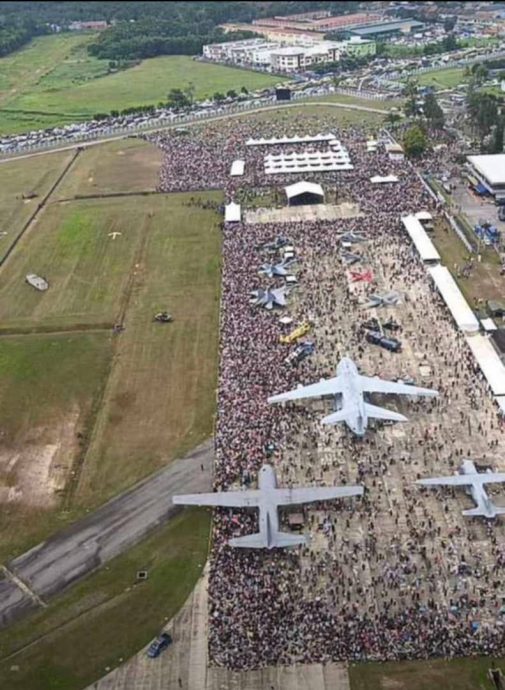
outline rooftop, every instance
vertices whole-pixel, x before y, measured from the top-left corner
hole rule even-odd
[[[505,184],[505,153],[500,154],[476,155],[466,157],[468,158],[466,159],[472,164],[476,171],[480,173],[491,185],[500,185]]]

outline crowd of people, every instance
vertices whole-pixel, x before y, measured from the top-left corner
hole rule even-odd
[[[264,462],[273,463],[281,486],[363,484],[364,497],[316,504],[302,509],[308,544],[295,550],[242,550],[228,546],[228,539],[258,531],[258,513],[220,509],[215,510],[209,586],[209,649],[211,662],[241,671],[272,664],[310,663],[337,660],[383,660],[502,653],[505,639],[505,601],[501,586],[505,561],[501,524],[470,520],[460,514],[469,501],[462,492],[420,489],[415,479],[455,472],[464,457],[499,471],[505,471],[503,428],[490,392],[463,335],[459,333],[402,227],[400,216],[422,210],[439,211],[409,163],[390,161],[385,152],[367,153],[365,132],[356,127],[338,134],[349,151],[355,170],[316,177],[323,185],[336,187],[337,197],[358,202],[362,216],[330,222],[288,222],[281,225],[236,223],[224,225],[218,405],[216,433],[215,489],[222,490],[255,485],[257,472]],[[330,401],[307,401],[280,406],[267,405],[268,396],[334,375],[340,357],[350,355],[364,375],[415,380],[417,384],[439,390],[439,399],[386,399],[379,404],[398,409],[410,419],[405,425],[374,425],[360,441],[342,426],[324,427],[319,420],[330,411]],[[237,194],[238,183],[230,184],[229,169],[233,158],[246,159],[246,173],[239,184],[260,188],[273,183],[263,175],[264,146],[251,153],[244,144],[249,136],[272,136],[277,127],[245,122],[216,125],[200,132],[197,140],[166,138],[160,142],[166,153],[161,185],[165,189],[225,188],[228,200]],[[291,316],[293,324],[282,326],[278,314],[250,304],[251,291],[283,283],[283,278],[269,279],[257,272],[263,263],[281,257],[265,245],[283,235],[295,247],[297,287],[289,289],[287,308],[279,314]],[[402,354],[393,354],[364,341],[362,323],[372,317],[393,318],[401,328]],[[316,353],[295,367],[284,362],[291,347],[281,344],[278,337],[305,319],[311,321]],[[371,269],[374,283],[355,282],[340,256],[343,232],[364,234],[366,241],[352,246],[362,256],[357,268]],[[399,291],[401,304],[378,312],[364,307],[370,292]],[[370,176],[393,174],[400,182],[383,186],[370,183]],[[283,127],[281,134],[321,132],[320,122],[310,128]],[[184,165],[191,151],[194,179]],[[280,513],[286,530],[286,511]]]

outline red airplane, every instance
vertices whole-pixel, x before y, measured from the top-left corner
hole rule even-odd
[[[373,275],[372,270],[368,269],[364,271],[350,271],[352,282],[364,282],[371,283],[373,280]]]

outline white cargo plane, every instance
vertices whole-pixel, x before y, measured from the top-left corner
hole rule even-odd
[[[485,517],[490,519],[495,518],[499,515],[505,514],[505,507],[500,507],[496,506],[488,495],[484,487],[486,483],[505,483],[505,473],[494,473],[490,471],[479,473],[472,460],[464,460],[460,468],[459,474],[450,476],[429,478],[416,481],[416,484],[424,486],[446,486],[453,487],[460,486],[467,488],[467,492],[473,499],[477,507],[473,509],[464,510],[462,514],[466,516],[478,516]]]
[[[266,464],[261,467],[258,476],[258,490],[243,490],[214,493],[208,493],[173,496],[173,503],[180,505],[191,505],[248,508],[258,508],[260,532],[254,534],[230,539],[229,544],[234,547],[251,548],[268,548],[297,546],[306,543],[306,538],[301,535],[294,535],[280,531],[277,507],[281,506],[307,503],[362,495],[364,490],[363,486],[321,487],[303,488],[278,488],[275,472],[272,466]]]
[[[268,402],[273,403],[325,396],[333,396],[335,400],[337,411],[325,417],[321,420],[323,424],[335,424],[344,421],[354,434],[362,437],[366,431],[368,419],[372,418],[402,422],[408,421],[406,417],[398,413],[367,403],[364,399],[364,393],[376,393],[434,397],[438,396],[438,391],[413,386],[406,384],[382,380],[378,377],[368,377],[360,375],[354,362],[349,358],[345,357],[339,363],[336,370],[337,376],[311,385],[299,387],[295,390],[269,397]]]

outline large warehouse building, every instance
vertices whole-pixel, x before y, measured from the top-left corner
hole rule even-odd
[[[498,198],[505,198],[505,153],[500,154],[478,155],[467,156],[467,160],[471,169],[473,174],[486,189],[493,195]]]

